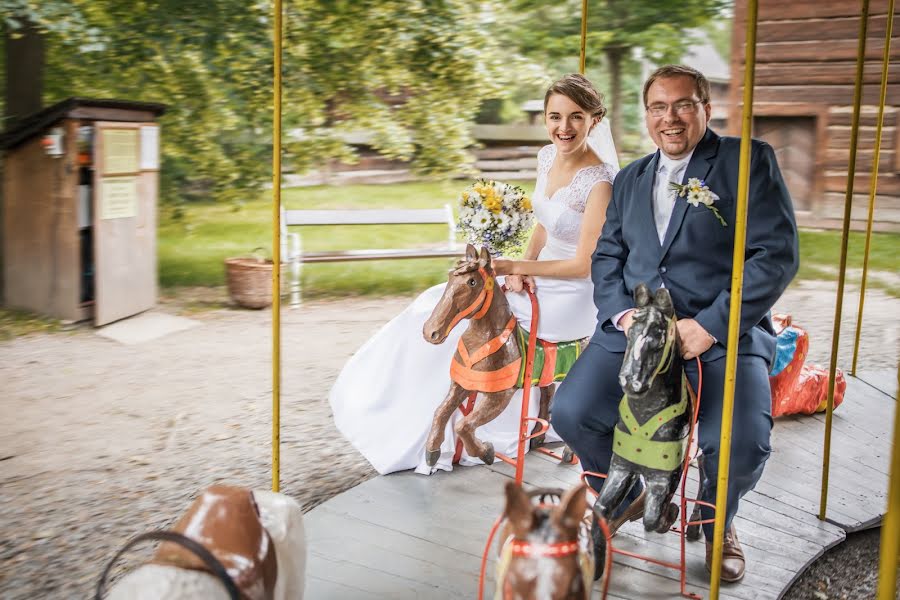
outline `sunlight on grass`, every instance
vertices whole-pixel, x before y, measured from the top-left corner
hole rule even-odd
[[[224,258],[249,254],[262,247],[267,255],[271,256],[271,191],[237,209],[221,205],[190,205],[183,221],[176,221],[161,215],[159,231],[159,260],[160,284],[165,287],[201,285],[200,286],[224,285]],[[303,265],[303,294],[307,297],[410,293],[445,280],[453,259],[410,259],[402,260]],[[455,203],[456,196],[467,185],[462,180],[383,185],[323,186],[287,189],[282,192],[282,202],[286,208],[360,209],[365,208],[436,208]],[[305,251],[382,248],[410,248],[440,244],[446,239],[447,229],[444,225],[373,225],[369,226],[302,227],[303,247]],[[534,184],[521,184],[530,193]]]

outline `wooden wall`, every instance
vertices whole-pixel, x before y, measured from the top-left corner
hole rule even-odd
[[[77,122],[65,121],[66,156],[59,158],[48,157],[41,145],[41,136],[37,136],[7,153],[3,176],[5,210],[3,243],[4,249],[5,301],[7,306],[76,321],[83,316],[79,307],[80,284],[80,260],[77,218],[77,168],[72,168],[71,159],[75,154]]]
[[[796,117],[814,120],[814,149],[810,157],[812,177],[810,201],[797,214],[802,224],[817,226],[839,226],[846,192],[851,122],[861,6],[861,2],[848,0],[760,0],[759,7],[754,95],[754,115],[762,117]],[[871,0],[869,10],[863,92],[863,105],[854,190],[854,227],[860,227],[865,221],[871,175],[887,16],[888,0]],[[895,19],[892,34],[886,108],[877,188],[876,211],[877,229],[900,230],[900,23]],[[736,0],[731,69],[732,77],[730,133],[739,136],[744,74],[744,41],[746,30],[746,0]]]

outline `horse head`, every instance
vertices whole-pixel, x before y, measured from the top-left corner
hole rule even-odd
[[[495,282],[490,255],[485,247],[479,253],[472,244],[467,244],[465,257],[459,260],[455,268],[450,271],[448,281],[443,294],[432,313],[425,323],[423,329],[424,339],[433,344],[441,344],[458,322],[465,318],[479,319],[486,313],[492,302],[495,289]]]
[[[674,308],[670,294],[666,288],[660,288],[652,296],[646,285],[640,283],[636,288],[634,294],[636,309],[633,315],[633,321],[627,335],[627,345],[622,366],[619,375],[619,381],[624,393],[631,397],[640,398],[650,390],[658,375],[670,372],[674,360],[680,362],[680,352],[675,325],[676,321]]]
[[[586,486],[581,485],[562,494],[561,490],[538,490],[528,493],[512,481],[506,484],[506,504],[507,534],[501,552],[498,577],[498,597],[517,600],[539,599],[562,600],[584,600],[590,596],[594,566],[584,518],[587,507]],[[531,499],[536,496],[561,498],[557,504],[547,505],[542,502],[534,504]]]

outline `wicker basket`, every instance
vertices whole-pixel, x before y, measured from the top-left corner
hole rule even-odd
[[[225,259],[227,285],[230,298],[241,307],[256,309],[261,309],[270,306],[272,302],[272,261],[259,258],[238,257]]]

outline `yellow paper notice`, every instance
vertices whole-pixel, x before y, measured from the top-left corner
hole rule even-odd
[[[127,176],[125,177],[116,177],[102,178],[101,183],[100,214],[102,219],[109,219],[133,217],[137,215],[138,195],[137,176]]]
[[[102,143],[103,153],[103,175],[110,175],[138,172],[138,129],[102,129],[103,139]]]

